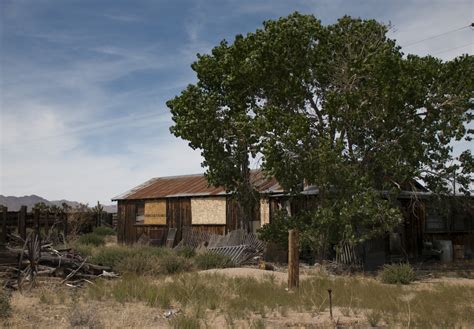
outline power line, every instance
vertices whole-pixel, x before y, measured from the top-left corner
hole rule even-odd
[[[444,53],[450,51],[466,47],[472,45],[474,45],[474,42],[472,42],[470,43],[456,47],[448,49],[443,50],[438,52],[433,53],[430,55],[435,55]]]
[[[474,27],[474,23],[470,23],[472,24],[461,27],[445,32],[435,35],[419,40],[412,42],[403,46],[402,47],[406,48],[416,44],[418,44],[425,41],[433,39],[455,32],[471,27]]]

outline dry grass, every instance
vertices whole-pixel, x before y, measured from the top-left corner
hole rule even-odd
[[[249,278],[231,278],[217,274],[186,273],[173,276],[164,280],[132,274],[127,275],[120,279],[111,281],[99,280],[94,284],[73,294],[71,289],[61,286],[43,284],[30,294],[14,293],[12,300],[13,316],[4,322],[4,326],[27,328],[67,328],[71,326],[117,328],[121,327],[140,328],[167,327],[181,328],[270,327],[307,327],[311,325],[332,326],[336,323],[343,326],[376,326],[433,328],[460,327],[468,328],[474,326],[473,309],[474,285],[459,285],[436,283],[417,290],[414,286],[398,286],[382,284],[373,279],[319,276],[302,281],[300,291],[289,294],[285,289],[285,285],[268,276],[261,280]],[[334,321],[329,320],[327,288],[333,289]],[[181,309],[180,313],[169,320],[162,317],[164,309]]]

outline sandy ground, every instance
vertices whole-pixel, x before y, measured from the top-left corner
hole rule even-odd
[[[146,306],[144,303],[127,303],[121,304],[111,299],[103,301],[74,301],[74,289],[69,288],[51,279],[44,281],[30,293],[24,293],[14,292],[12,298],[13,316],[8,320],[0,323],[0,327],[21,328],[71,328],[71,318],[78,320],[85,319],[86,324],[81,328],[170,328],[169,321],[163,316],[165,310]],[[332,328],[336,327],[355,328],[367,328],[368,324],[364,310],[334,308],[333,312],[334,316],[331,320],[328,311],[314,312],[299,312],[295,310],[278,310],[264,315],[254,314],[244,320],[232,320],[232,328],[245,328],[256,327],[257,321],[264,324],[266,328]],[[287,273],[280,271],[268,271],[247,267],[243,268],[216,269],[198,272],[202,273],[217,273],[232,277],[251,277],[264,280],[272,276],[275,281],[283,283],[287,282]],[[410,289],[430,289],[439,284],[474,286],[474,280],[462,278],[429,278],[409,285]],[[207,328],[226,328],[230,327],[228,315],[221,312],[207,310]],[[308,279],[319,272],[306,270],[301,276],[301,280]],[[361,276],[361,279],[372,280],[376,279]]]
[[[288,274],[285,272],[274,271],[270,271],[253,268],[243,267],[238,268],[213,269],[201,271],[198,273],[207,274],[221,274],[232,278],[239,277],[250,277],[258,279],[267,279],[272,276],[277,282],[287,282],[288,278]],[[300,280],[304,280],[311,277],[311,275],[301,274],[300,276]]]

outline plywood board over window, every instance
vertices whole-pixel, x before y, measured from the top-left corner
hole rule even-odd
[[[158,201],[149,201],[145,202],[144,217],[144,224],[166,225],[166,200],[160,200]]]
[[[207,197],[205,198],[191,198],[191,204],[192,224],[195,225],[226,225],[226,197]]]

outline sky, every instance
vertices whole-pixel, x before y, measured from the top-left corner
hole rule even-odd
[[[197,53],[207,53],[223,39],[231,41],[235,35],[254,31],[262,26],[263,20],[276,19],[296,11],[307,14],[313,14],[325,24],[331,24],[344,15],[374,19],[392,26],[390,37],[396,39],[404,52],[425,55],[429,54],[448,60],[465,53],[474,54],[474,29],[466,28],[417,43],[421,40],[469,25],[474,21],[474,1],[356,1],[329,0],[325,1],[296,0],[292,1],[187,1],[55,0],[0,0],[0,194],[20,196],[35,194],[50,200],[65,199],[94,204],[98,201],[109,205],[111,198],[153,177],[203,172],[200,153],[189,148],[186,143],[170,134],[171,117],[165,103],[197,79],[190,67]],[[461,144],[456,149],[467,148],[473,145]]]

